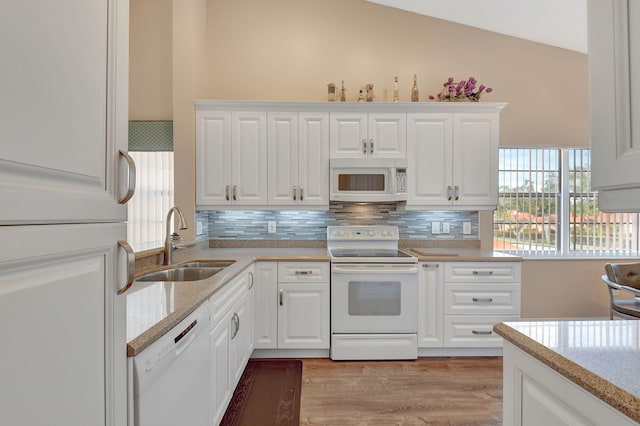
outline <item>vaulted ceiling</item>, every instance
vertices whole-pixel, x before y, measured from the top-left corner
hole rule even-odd
[[[366,0],[374,3],[483,29],[536,42],[584,53],[587,53],[587,23],[586,0]]]

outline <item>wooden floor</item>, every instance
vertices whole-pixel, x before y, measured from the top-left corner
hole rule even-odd
[[[416,361],[335,362],[327,359],[304,359],[303,364],[300,425],[502,425],[502,357],[459,358],[421,358]]]

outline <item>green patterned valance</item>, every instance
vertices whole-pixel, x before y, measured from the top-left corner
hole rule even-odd
[[[128,151],[173,151],[173,122],[169,120],[166,121],[146,120],[129,121],[128,138]]]

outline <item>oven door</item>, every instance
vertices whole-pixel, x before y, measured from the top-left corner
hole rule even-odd
[[[417,305],[418,301],[417,264],[397,264],[375,263],[366,264],[350,263],[334,263],[332,267],[331,284],[331,323],[332,333],[417,333]]]

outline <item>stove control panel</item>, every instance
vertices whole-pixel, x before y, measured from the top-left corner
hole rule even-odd
[[[386,226],[383,225],[379,226],[331,226],[327,227],[327,240],[345,240],[356,241],[379,240],[384,240],[397,241],[399,238],[398,228],[395,226]]]

